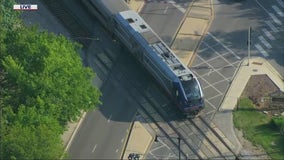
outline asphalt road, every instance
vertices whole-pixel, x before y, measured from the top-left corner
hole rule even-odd
[[[167,1],[169,0],[147,0],[141,12],[139,13],[141,16],[151,27],[160,37],[167,45],[170,45],[174,38],[174,36],[177,30],[185,12],[190,2],[186,1],[174,0]]]
[[[213,0],[215,14],[215,18],[210,28],[208,33],[203,40],[197,52],[197,56],[193,62],[191,69],[198,77],[202,85],[205,96],[205,101],[206,105],[205,112],[206,114],[217,111],[236,71],[240,62],[248,54],[247,47],[248,27],[252,26],[251,43],[251,56],[261,56],[265,58],[283,75],[284,70],[283,45],[283,19],[282,14],[284,5],[284,1],[276,0],[267,1],[265,0],[245,0],[241,1],[229,0]],[[176,156],[171,152],[169,152],[170,147],[165,144],[154,144],[149,151],[151,158],[172,158]],[[148,20],[150,25],[153,29],[154,27],[153,23],[159,24],[160,18]],[[165,4],[161,4],[161,6],[165,6]]]
[[[284,27],[274,22],[277,17],[282,24],[283,19],[275,11],[272,6],[276,6],[281,7],[277,0],[273,0],[268,2],[264,0],[244,1],[213,0],[215,14],[215,18],[210,28],[208,33],[203,40],[197,52],[197,56],[192,65],[192,70],[196,73],[202,84],[206,100],[206,106],[217,110],[220,105],[225,94],[229,86],[235,72],[241,60],[248,55],[247,43],[248,31],[249,26],[252,26],[251,43],[251,56],[261,56],[267,59],[275,66],[278,71],[283,73],[284,60],[283,55],[283,45],[281,45],[281,35],[283,35],[279,28]],[[272,32],[275,31],[280,30],[277,32]],[[279,12],[281,16],[281,11]]]

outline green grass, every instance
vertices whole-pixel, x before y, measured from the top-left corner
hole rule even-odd
[[[268,155],[273,159],[284,159],[284,136],[280,134],[279,129],[272,123],[271,122],[271,118],[261,112],[255,110],[254,106],[250,99],[246,98],[240,100],[239,106],[237,110],[233,112],[233,119],[235,127],[243,131],[244,135],[244,137],[256,145],[261,145],[265,150]]]

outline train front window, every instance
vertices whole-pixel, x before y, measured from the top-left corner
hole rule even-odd
[[[196,102],[198,102],[200,100],[201,96],[200,89],[198,84],[196,80],[197,79],[193,79],[186,81],[182,81],[182,83],[186,96],[191,103]]]

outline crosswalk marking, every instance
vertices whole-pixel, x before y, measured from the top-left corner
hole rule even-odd
[[[262,56],[268,57],[269,56],[267,52],[263,49],[261,45],[257,44],[255,44],[256,49],[261,53],[264,55]]]
[[[275,38],[267,29],[263,28],[262,30],[267,37],[271,40],[275,40]]]
[[[270,27],[273,32],[278,32],[278,29],[269,21],[265,21],[266,24]]]
[[[275,11],[280,17],[284,17],[284,15],[282,11],[275,5],[272,6],[272,7]]]
[[[284,2],[281,0],[276,0],[283,9],[284,7]]]
[[[269,15],[273,20],[276,24],[281,25],[282,25],[282,23],[273,13],[269,13]]]
[[[262,36],[258,36],[258,38],[261,42],[263,44],[268,48],[271,49],[272,47],[268,41]]]

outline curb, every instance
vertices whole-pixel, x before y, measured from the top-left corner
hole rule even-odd
[[[197,53],[196,52],[199,47],[205,36],[205,33],[207,33],[211,25],[214,18],[215,18],[214,15],[214,8],[212,0],[209,1],[210,4],[211,16],[208,20],[208,23],[206,28],[201,36],[201,37],[197,44],[195,49],[193,50],[193,54],[189,60],[187,64],[187,67],[191,66],[193,62],[193,61],[195,58]]]
[[[85,113],[84,111],[78,122],[76,125],[76,126],[71,135],[67,141],[67,145],[65,147],[64,152],[61,157],[60,159],[63,159],[64,158],[64,154],[66,153],[70,146],[74,138],[77,133],[79,128],[80,128],[81,124],[83,121],[86,115],[86,111]]]
[[[127,146],[130,138],[130,136],[132,132],[133,127],[135,122],[135,119],[137,115],[137,111],[135,115],[133,118],[130,126],[127,131],[128,132],[126,136],[127,137],[125,142],[124,140],[123,149],[121,153],[120,158],[121,159],[123,159]]]

